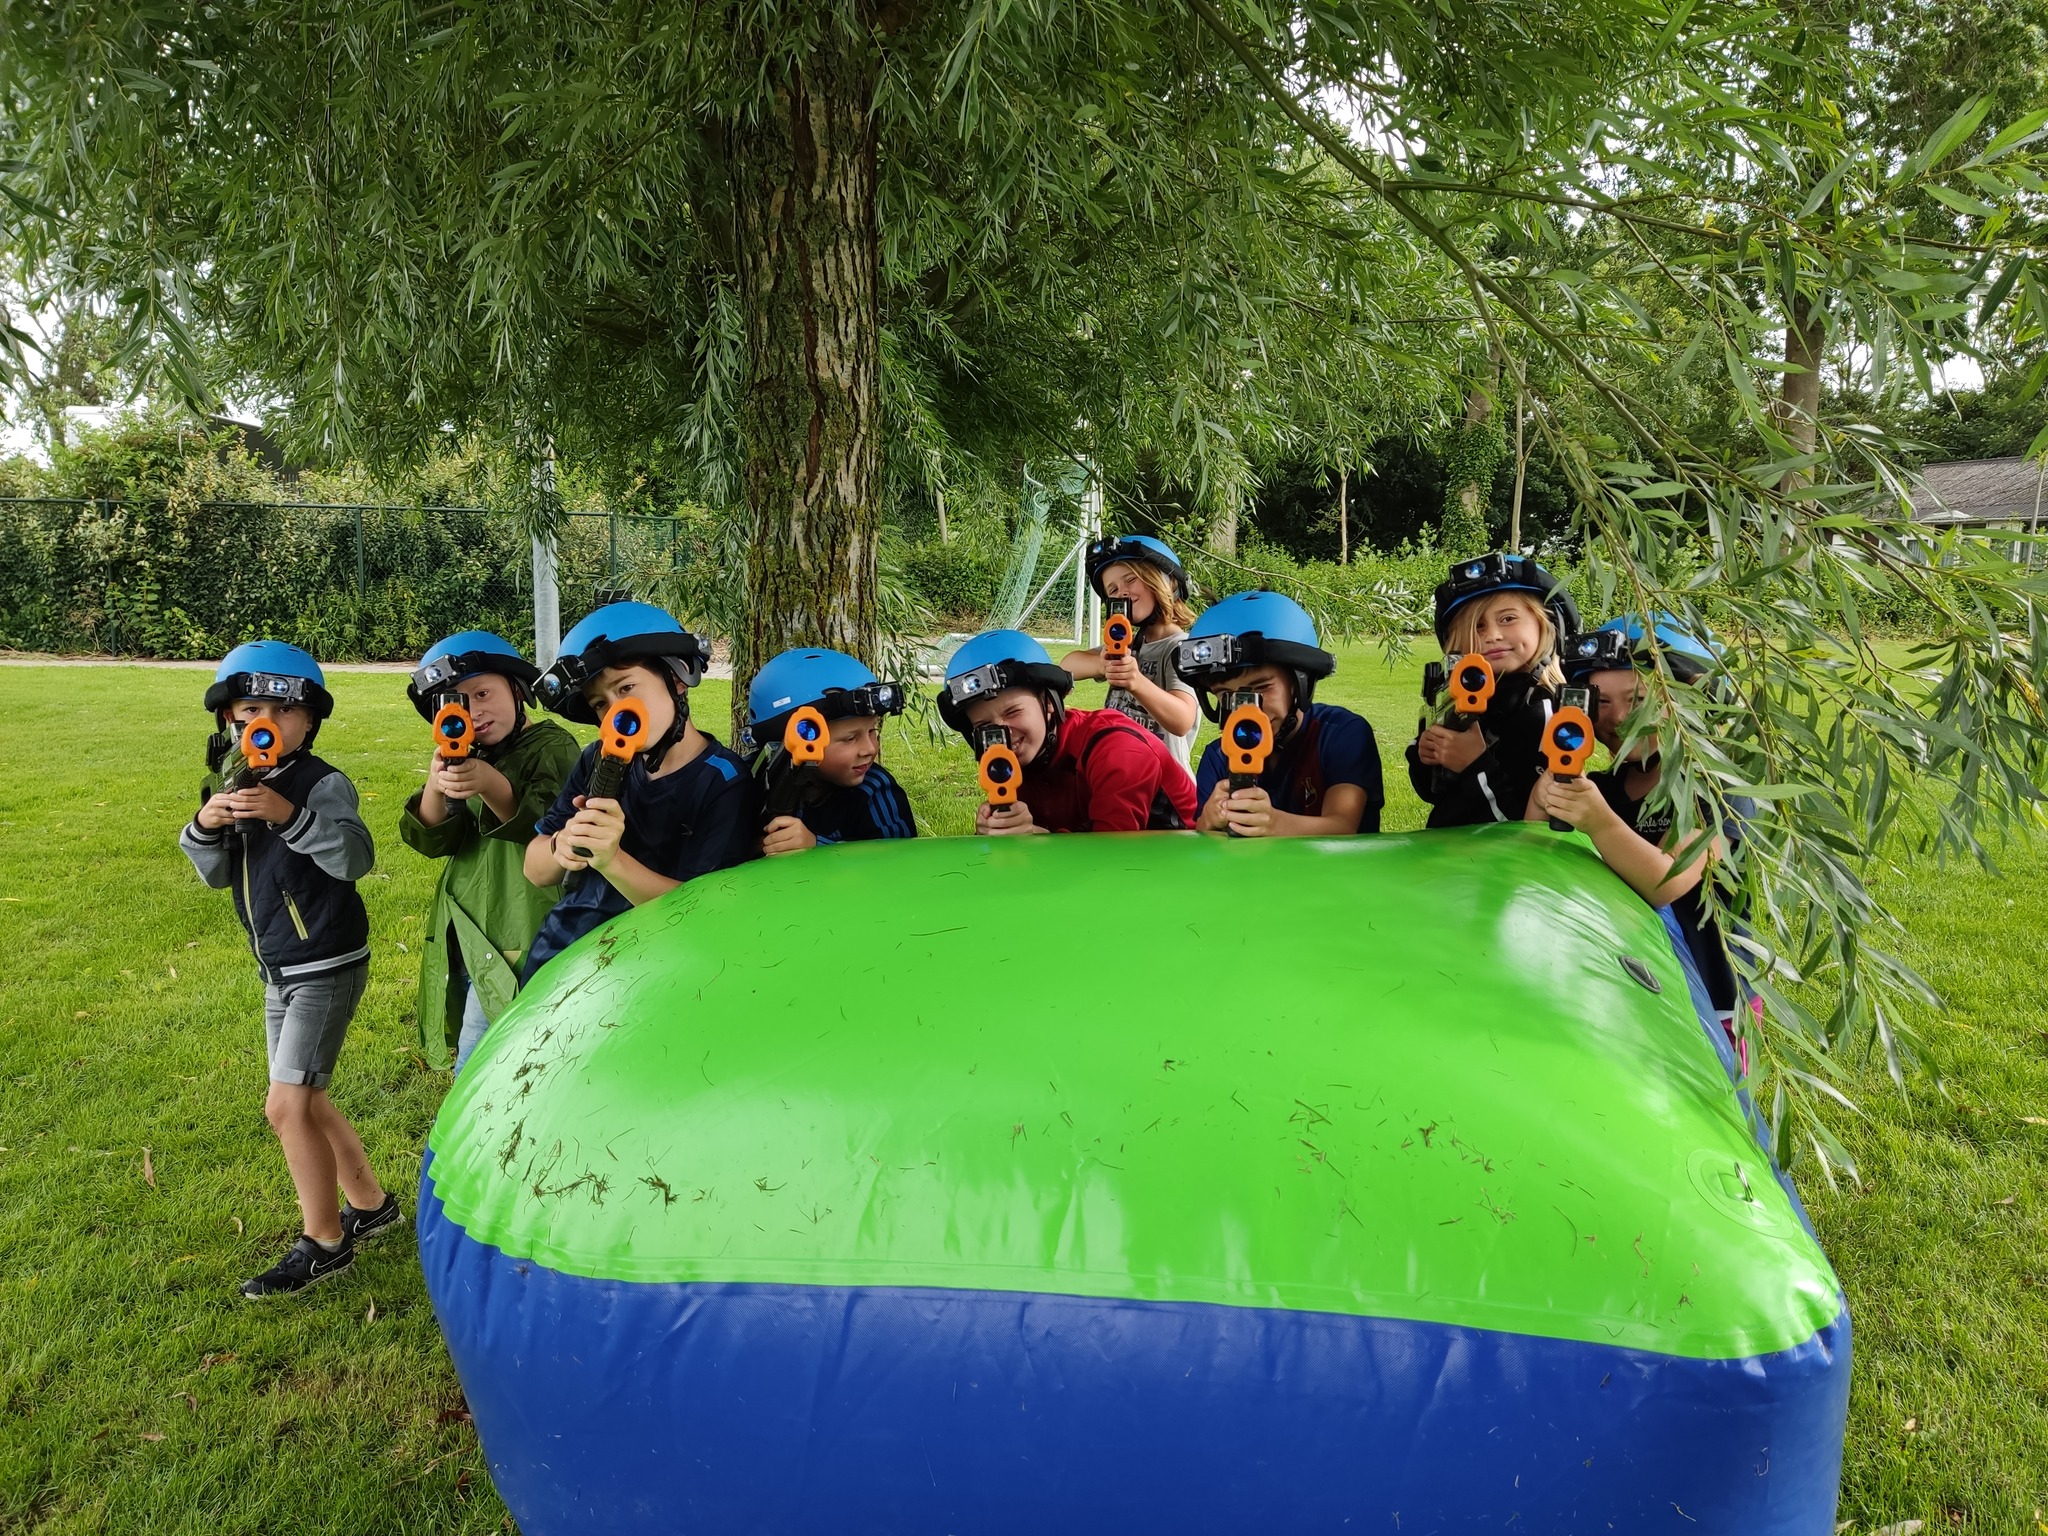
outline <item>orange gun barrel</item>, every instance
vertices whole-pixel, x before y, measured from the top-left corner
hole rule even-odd
[[[616,799],[625,782],[626,771],[635,755],[649,744],[650,722],[645,705],[638,699],[627,696],[608,707],[601,721],[599,743],[600,754],[586,786],[585,800],[600,798]],[[585,847],[571,845],[578,857],[588,858],[591,852]]]
[[[823,762],[829,737],[829,724],[820,710],[809,704],[794,710],[785,726],[783,742],[792,766],[817,765]]]
[[[1136,639],[1136,627],[1131,615],[1132,603],[1127,599],[1109,599],[1106,605],[1107,612],[1101,631],[1102,651],[1105,658],[1120,658],[1130,654]]]
[[[1576,778],[1584,775],[1595,741],[1593,722],[1584,710],[1568,703],[1554,711],[1545,726],[1541,745],[1547,768],[1552,777],[1562,779]],[[1553,830],[1570,831],[1570,825],[1552,816],[1549,823]]]
[[[433,718],[437,755],[444,761],[458,761],[466,758],[476,749],[474,721],[463,700],[456,696],[447,699],[440,705]]]
[[[1021,762],[1010,745],[1007,729],[997,724],[977,728],[978,772],[988,805],[1007,806],[1017,803],[1022,773]]]
[[[1496,689],[1496,677],[1491,664],[1482,653],[1473,652],[1448,659],[1446,665],[1446,681],[1454,709],[1460,715],[1471,715],[1484,713]]]

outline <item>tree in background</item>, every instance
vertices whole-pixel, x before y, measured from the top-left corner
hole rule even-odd
[[[658,12],[513,3],[463,9],[260,0],[218,12],[138,1],[14,9],[0,53],[7,186],[29,218],[21,258],[66,289],[121,294],[132,340],[159,338],[195,393],[199,333],[292,405],[307,440],[400,459],[449,424],[507,429],[535,460],[663,445],[715,503],[744,500],[745,598],[731,608],[741,667],[793,640],[875,650],[880,512],[889,484],[930,484],[1030,456],[1088,456],[1127,482],[1149,465],[1209,533],[1266,462],[1475,415],[1472,393],[1528,403],[1534,446],[1567,487],[1600,607],[1668,610],[1731,641],[1726,691],[1670,690],[1678,822],[1743,793],[1798,812],[1766,819],[1713,889],[1757,913],[1755,970],[1777,1025],[1760,1044],[1784,1152],[1815,1095],[1833,1054],[1879,1036],[1898,1055],[1897,1000],[1925,990],[1868,938],[1882,923],[1857,867],[1903,815],[1948,847],[2033,804],[2045,773],[2038,594],[2006,562],[1960,535],[1930,553],[1903,523],[1902,480],[1878,433],[1823,419],[1806,392],[1822,355],[1867,355],[1873,395],[1892,401],[1952,354],[2037,351],[2048,302],[2039,274],[2040,116],[1999,126],[1979,100],[1919,125],[1891,114],[1885,71],[1906,45],[1860,46],[1938,26],[1926,13],[1633,0],[1521,5],[1342,3],[715,4]],[[1866,612],[1904,600],[1927,616],[1926,672],[1900,673],[1867,644]],[[1710,433],[1672,405],[1692,395],[1726,402]],[[1936,811],[1901,787],[1935,777],[1950,787]],[[1794,973],[1826,985],[1820,1014],[1786,984]],[[1208,557],[1221,582],[1245,565],[1226,548]]]

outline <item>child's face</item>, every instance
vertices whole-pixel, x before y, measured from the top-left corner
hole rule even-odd
[[[1116,562],[1104,568],[1101,574],[1102,588],[1105,599],[1126,599],[1132,602],[1132,620],[1141,626],[1154,618],[1157,606],[1155,596],[1134,565],[1127,562]]]
[[[1482,601],[1475,619],[1475,644],[1498,675],[1529,670],[1534,666],[1542,648],[1542,626],[1529,601],[1514,594],[1502,594]]]
[[[1223,694],[1234,691],[1254,691],[1258,693],[1260,706],[1276,729],[1294,713],[1293,678],[1284,668],[1269,664],[1247,670],[1222,682],[1217,689],[1219,701]]]
[[[673,727],[676,715],[675,703],[670,692],[669,680],[652,668],[638,663],[629,663],[605,669],[583,685],[585,699],[600,717],[611,705],[628,696],[638,699],[647,710],[650,738],[658,740]],[[679,681],[675,684],[679,692],[687,693]]]
[[[510,680],[501,675],[487,673],[470,676],[458,685],[474,724],[478,745],[495,746],[509,737],[519,718],[520,710],[516,689]]]
[[[858,787],[881,755],[882,721],[880,717],[862,715],[831,722],[830,733],[820,771],[826,781],[841,787]]]
[[[231,720],[245,724],[259,717],[268,717],[277,728],[281,756],[290,754],[303,746],[312,726],[311,716],[304,706],[279,704],[257,699],[241,699],[233,702],[228,712]]]
[[[1595,720],[1596,738],[1611,751],[1618,751],[1624,738],[1624,724],[1648,692],[1641,672],[1631,669],[1602,671],[1591,674],[1587,682],[1597,693],[1598,704]],[[1657,751],[1653,733],[1637,741],[1633,757],[1640,761]]]
[[[971,725],[1000,724],[1009,730],[1012,749],[1023,764],[1034,761],[1045,744],[1048,727],[1046,706],[1035,690],[1020,687],[1007,689],[972,700],[965,708]]]

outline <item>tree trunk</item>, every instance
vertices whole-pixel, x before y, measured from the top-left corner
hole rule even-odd
[[[1233,493],[1225,498],[1212,520],[1206,542],[1210,552],[1233,558],[1237,555],[1239,513],[1237,496]]]
[[[1442,540],[1446,552],[1454,559],[1483,552],[1488,542],[1486,510],[1495,471],[1502,453],[1502,437],[1495,415],[1495,397],[1501,360],[1494,354],[1486,383],[1473,386],[1468,396],[1463,426],[1454,437],[1448,469]]]
[[[1510,521],[1508,548],[1510,553],[1521,553],[1521,519],[1527,457],[1524,429],[1525,411],[1523,396],[1518,389],[1516,427],[1516,471]]]
[[[936,506],[938,527],[942,545],[950,544],[950,538],[945,493],[941,487],[934,492]]]
[[[1821,387],[1821,367],[1825,345],[1824,315],[1804,296],[1796,298],[1785,329],[1784,358],[1788,366],[1776,411],[1781,428],[1797,454],[1812,453],[1816,443]],[[1780,488],[1789,489],[1807,483],[1811,476],[1803,470],[1785,475]]]
[[[744,487],[753,533],[748,562],[746,616],[734,641],[733,719],[738,729],[748,680],[764,661],[793,644],[828,646],[874,661],[878,653],[877,548],[880,520],[877,162],[873,109],[878,64],[867,42],[830,27],[815,52],[776,82],[758,118],[731,130],[737,257],[750,369],[739,412],[745,449]]]
[[[1340,544],[1340,565],[1348,565],[1350,544],[1348,522],[1348,466],[1340,466],[1339,522]]]

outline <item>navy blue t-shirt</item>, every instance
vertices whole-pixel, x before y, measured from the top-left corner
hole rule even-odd
[[[1361,833],[1378,832],[1385,796],[1376,740],[1368,721],[1341,706],[1313,703],[1298,728],[1270,758],[1258,781],[1277,810],[1290,815],[1320,816],[1327,789],[1344,783],[1359,786],[1365,791],[1366,805],[1358,828]],[[1216,785],[1228,777],[1220,739],[1211,741],[1200,759],[1197,774],[1197,805],[1205,807]]]
[[[852,841],[916,837],[917,832],[910,804],[901,786],[879,762],[871,765],[858,786],[830,786],[816,803],[804,807],[800,813],[804,826],[823,844]]]
[[[634,760],[619,798],[626,822],[621,848],[652,871],[681,882],[756,857],[759,845],[753,785],[740,757],[710,738],[707,750],[675,772],[651,778],[641,757]],[[564,891],[530,945],[521,982],[568,946],[632,905],[598,870],[588,869],[567,874]],[[595,742],[587,746],[552,806],[535,824],[536,835],[552,836],[575,815],[575,797],[583,794],[599,750]]]

